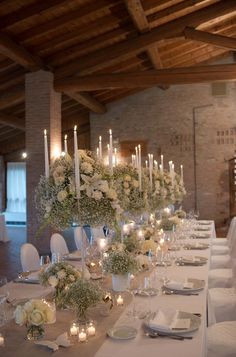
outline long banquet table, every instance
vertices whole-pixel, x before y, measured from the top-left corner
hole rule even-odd
[[[89,339],[88,343],[78,343],[68,348],[61,348],[55,353],[59,357],[68,354],[72,357],[80,355],[84,357],[118,357],[131,356],[140,357],[146,355],[149,357],[159,356],[172,357],[172,356],[179,357],[187,356],[196,357],[206,357],[207,296],[207,289],[208,273],[210,261],[210,247],[205,250],[193,250],[185,251],[184,255],[193,255],[202,256],[208,258],[207,264],[200,266],[172,266],[167,269],[167,276],[173,279],[184,278],[194,278],[205,280],[206,285],[204,290],[200,291],[199,295],[194,296],[172,295],[163,295],[151,297],[136,297],[136,302],[155,312],[159,308],[173,308],[182,311],[201,314],[201,325],[199,329],[192,334],[193,340],[188,340],[180,341],[167,338],[160,338],[152,339],[146,336],[141,326],[143,321],[134,319],[127,314],[127,302],[130,302],[130,297],[125,295],[126,303],[124,307],[115,307],[108,317],[96,316],[97,323],[96,336]],[[0,329],[5,336],[4,356],[9,357],[47,356],[51,355],[51,351],[45,347],[37,346],[31,341],[25,341],[26,332],[26,328],[18,326],[12,321]],[[73,319],[73,314],[68,311],[59,311],[57,314],[57,322],[52,325],[47,325],[45,339],[50,340],[54,340],[60,334],[69,330],[70,323]],[[115,325],[130,325],[138,329],[138,333],[135,339],[131,340],[123,341],[112,340],[106,336],[106,331]],[[33,285],[11,283],[12,285],[11,289],[24,289],[24,295],[27,289],[31,289],[30,294],[34,295],[39,286]],[[214,222],[211,222],[209,239],[197,239],[198,242],[211,243],[211,238],[215,237],[215,229]],[[44,294],[41,287],[40,298]],[[45,295],[49,292],[45,290]],[[0,346],[0,356],[2,351]]]

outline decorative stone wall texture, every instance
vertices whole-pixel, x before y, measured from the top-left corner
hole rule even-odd
[[[48,253],[50,250],[49,246],[50,240],[50,231],[45,231],[43,236],[39,238],[36,237],[39,227],[38,216],[34,201],[35,189],[39,181],[41,175],[45,173],[44,164],[44,148],[43,129],[47,129],[50,146],[50,156],[55,155],[56,151],[61,152],[61,94],[55,92],[53,82],[54,78],[52,73],[44,71],[39,71],[32,73],[26,74],[25,86],[26,100],[26,151],[28,154],[27,161],[27,241],[35,245],[41,253]]]
[[[218,224],[229,218],[229,187],[228,160],[233,157],[236,144],[236,86],[234,82],[228,82],[226,88],[226,95],[213,96],[211,84],[173,86],[165,91],[158,88],[149,89],[121,100],[108,106],[108,112],[102,115],[92,114],[90,119],[91,135],[91,149],[96,149],[98,141],[98,134],[103,136],[103,150],[108,142],[108,131],[111,127],[118,148],[120,142],[127,140],[147,140],[148,152],[153,153],[155,158],[160,162],[160,153],[164,153],[164,160],[165,168],[168,168],[168,160],[174,160],[176,171],[179,171],[180,164],[184,164],[184,178],[188,194],[184,202],[184,207],[188,210],[196,207],[200,212],[201,217],[207,219],[215,219]]]

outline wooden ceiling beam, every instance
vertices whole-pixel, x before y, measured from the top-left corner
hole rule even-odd
[[[196,30],[194,28],[186,27],[185,31],[184,29],[184,34],[186,39],[190,39],[196,41],[198,41],[213,45],[219,47],[227,49],[236,51],[236,38],[232,38],[225,36],[222,35],[209,33],[204,31]]]
[[[35,56],[32,56],[29,52],[6,36],[1,34],[0,35],[0,53],[2,53],[16,62],[20,64],[24,67],[31,71],[42,69],[47,69],[51,70],[52,69],[47,67],[39,57]],[[77,101],[96,113],[101,113],[101,108],[103,108],[103,112],[104,114],[105,107],[89,94],[85,95],[86,94],[76,95],[76,97],[73,93],[73,99]],[[69,92],[64,94],[66,94],[70,96]]]
[[[150,27],[146,16],[142,5],[141,0],[124,0],[126,5],[126,7],[132,19],[132,20],[136,27],[139,31],[141,33],[149,32],[151,28]],[[152,64],[155,69],[159,69],[163,67],[162,64],[157,44],[155,44],[148,47],[147,52],[150,60]]]
[[[15,136],[14,135],[14,140],[10,140],[8,139],[1,141],[0,142],[0,154],[3,155],[7,154],[11,152],[16,151],[20,149],[24,149],[25,147],[25,133],[22,133]]]
[[[67,0],[48,0],[46,1],[40,1],[36,3],[26,6],[21,7],[21,8],[6,15],[0,17],[0,29],[6,28],[20,22],[25,20],[46,10],[48,10],[63,3],[67,3]]]
[[[100,69],[128,58],[147,49],[150,46],[162,39],[178,36],[182,35],[186,26],[190,26],[195,27],[210,20],[236,10],[236,0],[224,0],[208,6],[191,14],[186,15],[155,28],[151,31],[140,35],[136,37],[111,46],[106,49],[99,50],[91,54],[81,57],[79,61],[71,61],[60,67],[55,72],[56,78],[62,78],[77,72],[81,74],[86,74],[92,71],[96,71]]]
[[[108,89],[123,88],[146,88],[161,85],[181,84],[198,83],[231,80],[236,80],[236,64],[227,64],[223,65],[200,66],[192,67],[173,68],[158,70],[153,70],[142,72],[120,73],[88,76],[80,77],[76,77],[59,81],[55,83],[55,89],[59,91],[90,91],[108,88]]]
[[[64,93],[76,101],[77,101],[84,106],[88,108],[92,111],[97,113],[102,114],[106,112],[106,107],[92,96],[88,93],[72,93],[69,91],[65,91]]]
[[[0,53],[4,55],[12,60],[17,63],[23,66],[23,67],[32,71],[34,71],[44,67],[42,60],[36,56],[31,55],[28,51],[23,48],[23,47],[16,43],[7,36],[3,34],[0,34]]]
[[[4,95],[0,96],[0,110],[5,109],[18,104],[24,101],[25,98],[24,89],[23,87],[22,89],[16,90],[12,92],[10,92]]]
[[[25,124],[24,120],[15,116],[6,114],[1,112],[0,113],[0,124],[3,124],[10,127],[24,131],[25,129]]]

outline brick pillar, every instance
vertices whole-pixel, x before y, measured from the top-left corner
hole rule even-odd
[[[61,94],[55,92],[53,85],[54,75],[50,72],[41,70],[37,72],[26,74],[25,87],[26,115],[26,150],[28,155],[27,162],[27,241],[35,245],[42,254],[50,251],[50,230],[45,230],[41,236],[36,239],[36,234],[39,228],[39,223],[37,217],[37,212],[34,201],[35,189],[39,181],[40,175],[44,174],[44,149],[43,130],[47,128],[50,147],[50,157],[52,158],[56,152],[61,152]]]
[[[5,209],[6,208],[5,205],[6,202],[5,201],[6,194],[5,189],[6,191],[5,176],[5,164],[3,156],[0,156],[0,212],[3,212]]]

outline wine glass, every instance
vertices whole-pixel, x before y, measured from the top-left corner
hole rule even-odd
[[[47,265],[50,264],[50,259],[49,255],[42,255],[40,258],[40,266],[42,266],[42,267]]]
[[[0,276],[0,304],[5,303],[5,302],[7,299],[9,295],[9,293],[7,283],[7,278],[4,276]]]

